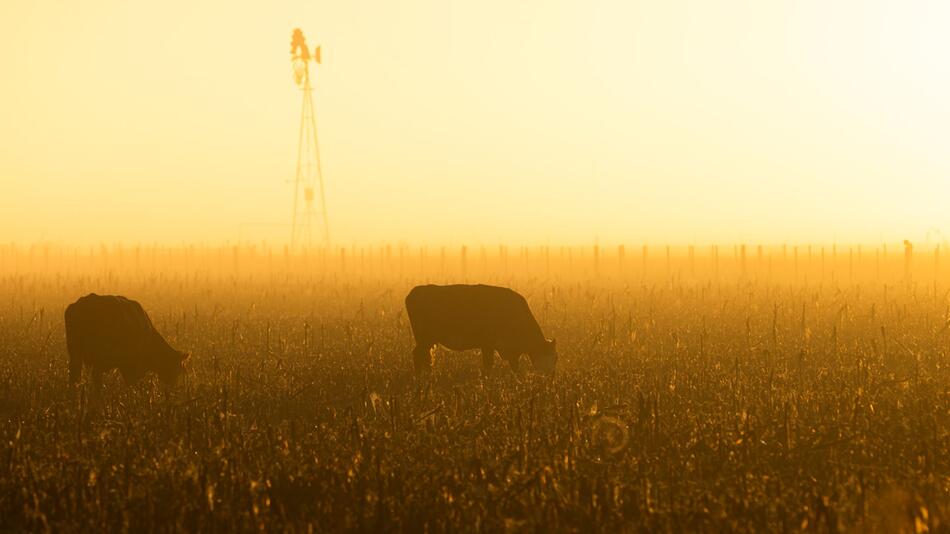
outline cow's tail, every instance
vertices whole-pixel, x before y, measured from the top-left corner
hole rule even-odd
[[[407,295],[405,299],[405,306],[410,326],[414,334],[417,334],[417,325],[414,321],[417,317],[418,311],[417,307],[418,287],[414,287]]]
[[[75,310],[72,304],[66,307],[64,315],[64,320],[66,336],[66,345],[69,358],[69,370],[70,382],[75,385],[81,379],[82,365],[81,349],[77,346],[77,327],[76,323]]]

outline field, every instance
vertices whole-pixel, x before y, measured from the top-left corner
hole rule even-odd
[[[0,250],[0,530],[42,530],[536,531],[940,531],[950,528],[950,281],[933,249],[905,257],[902,249],[790,247],[685,249],[597,247],[522,249],[376,247],[297,255],[269,249],[13,249]],[[432,378],[416,378],[411,367],[412,338],[402,298],[416,283],[462,281],[507,284],[525,295],[547,336],[557,338],[560,357],[556,375],[512,374],[499,360],[491,374],[483,375],[477,354],[438,351]],[[90,292],[125,294],[140,301],[173,347],[192,352],[188,373],[170,390],[151,378],[127,388],[118,375],[108,377],[101,399],[68,385],[62,315],[65,305]]]

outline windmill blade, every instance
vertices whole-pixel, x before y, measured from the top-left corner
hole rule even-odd
[[[310,59],[309,49],[306,44],[305,38],[301,30],[299,28],[293,30],[291,44],[291,53],[294,58],[299,58],[305,61]]]

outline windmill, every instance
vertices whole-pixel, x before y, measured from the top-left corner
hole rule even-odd
[[[312,95],[310,62],[314,61],[314,67],[321,63],[321,50],[318,45],[311,55],[301,29],[294,29],[292,34],[291,49],[292,68],[295,82],[302,92],[302,104],[298,142],[298,154],[294,184],[294,203],[292,223],[291,248],[308,247],[314,243],[312,228],[315,218],[318,224],[322,224],[322,231],[318,237],[324,246],[329,245],[329,233],[323,180],[317,134],[317,126]],[[315,206],[316,198],[315,186],[319,188],[319,207]]]

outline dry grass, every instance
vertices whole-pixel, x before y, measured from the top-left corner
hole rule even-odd
[[[411,336],[401,300],[417,279],[408,271],[399,276],[306,275],[275,272],[227,276],[203,271],[126,275],[50,269],[41,274],[4,274],[0,286],[0,521],[9,530],[399,530],[598,530],[722,531],[947,529],[950,522],[950,302],[939,284],[814,282],[706,276],[612,277],[510,274],[501,280],[526,294],[547,335],[557,337],[561,357],[556,377],[514,376],[498,363],[494,375],[482,377],[476,354],[440,353],[432,381],[417,381],[411,373]],[[192,371],[170,392],[151,379],[128,389],[113,375],[100,403],[68,388],[61,310],[72,300],[92,290],[125,294],[141,301],[173,346],[193,352]]]

